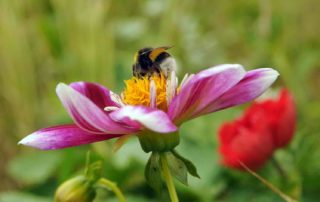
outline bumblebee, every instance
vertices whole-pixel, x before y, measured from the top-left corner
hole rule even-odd
[[[175,71],[176,69],[176,64],[175,59],[165,50],[167,50],[172,47],[170,46],[165,46],[161,47],[155,48],[148,47],[140,49],[135,55],[134,58],[134,63],[132,68],[133,72],[133,76],[140,78],[147,76],[151,77],[154,74],[160,74],[162,73],[165,77],[169,76],[171,71]]]

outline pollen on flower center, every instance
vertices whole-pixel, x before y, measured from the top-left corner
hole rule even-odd
[[[155,74],[151,77],[146,76],[142,78],[133,77],[130,79],[125,81],[126,86],[122,94],[122,98],[124,103],[126,104],[133,105],[137,105],[152,106],[152,97],[155,97],[155,105],[156,107],[165,111],[167,110],[167,106],[166,83],[166,79],[162,74],[160,75]],[[155,91],[154,95],[152,95],[151,88],[152,82],[154,83]]]

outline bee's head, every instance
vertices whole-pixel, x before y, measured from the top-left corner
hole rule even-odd
[[[147,48],[143,48],[136,52],[134,56],[134,64],[139,64],[144,66],[145,65],[152,65],[152,61],[149,56],[150,53],[152,52],[153,48],[149,47],[145,47]]]
[[[165,51],[170,48],[172,47],[170,46],[161,46],[163,47],[154,48],[148,47],[140,49],[134,56],[134,75],[144,76],[146,74],[152,74],[153,72],[157,72],[159,73],[161,71],[160,66],[163,61],[167,58],[172,56],[170,54]]]

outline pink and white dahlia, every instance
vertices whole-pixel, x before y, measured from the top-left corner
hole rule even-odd
[[[57,85],[56,92],[62,103],[73,120],[73,124],[60,125],[38,130],[24,138],[18,143],[44,150],[59,149],[106,140],[114,138],[128,137],[128,135],[136,135],[139,139],[144,152],[154,151],[159,152],[172,151],[179,142],[179,126],[183,123],[194,118],[253,100],[264,92],[278,77],[278,72],[270,68],[262,68],[246,72],[242,66],[237,64],[223,64],[203,70],[196,74],[186,75],[179,84],[174,71],[167,77],[161,74],[155,74],[150,77],[140,78],[134,77],[129,80],[125,81],[126,87],[120,96],[99,84],[84,82],[76,82],[68,85],[61,83]]]

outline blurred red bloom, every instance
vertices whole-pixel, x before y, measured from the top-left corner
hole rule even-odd
[[[286,146],[292,138],[295,130],[296,118],[295,105],[293,99],[288,90],[282,90],[278,99],[270,99],[260,102],[253,103],[246,111],[242,117],[232,122],[223,124],[219,130],[220,150],[222,157],[222,162],[225,166],[242,170],[244,169],[239,162],[243,163],[252,170],[260,169],[272,155],[274,151],[278,148]]]
[[[273,138],[274,146],[278,148],[286,146],[292,138],[295,130],[296,124],[296,116],[295,105],[292,97],[288,90],[284,89],[280,92],[280,96],[278,100],[267,100],[263,102],[258,103],[254,103],[246,112],[245,116],[250,123],[248,124],[257,124],[257,123],[254,117],[257,116],[263,116],[268,125],[268,129],[269,129]]]

